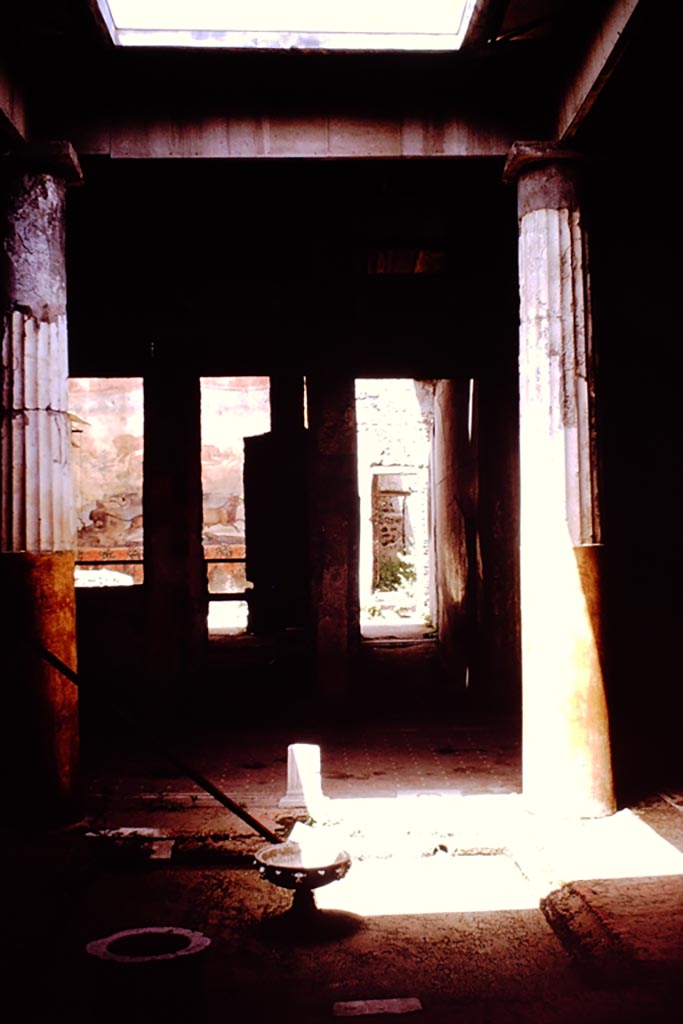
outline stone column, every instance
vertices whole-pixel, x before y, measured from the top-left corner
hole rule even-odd
[[[520,335],[520,548],[523,714],[523,796],[529,811],[576,817],[599,817],[615,810],[602,651],[600,514],[595,440],[594,393],[587,235],[581,207],[581,158],[551,143],[516,143],[508,158],[504,180],[517,182],[519,222]]]
[[[27,150],[3,167],[2,284],[2,394],[0,506],[0,583],[5,631],[3,706],[6,731],[2,741],[5,787],[5,810],[20,817],[25,813],[36,823],[66,819],[76,811],[79,739],[77,686],[67,676],[76,670],[74,563],[75,528],[71,486],[71,434],[68,407],[68,365],[64,215],[67,185],[82,180],[76,155],[68,144],[59,143]],[[66,666],[67,677],[59,670],[59,662]]]

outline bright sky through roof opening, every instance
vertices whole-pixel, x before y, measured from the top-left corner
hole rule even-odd
[[[253,0],[248,4],[224,0],[99,0],[101,9],[108,7],[119,45],[153,45],[182,46],[368,49],[458,49],[475,5],[475,0],[424,0],[414,5],[397,4],[394,0],[299,0]]]

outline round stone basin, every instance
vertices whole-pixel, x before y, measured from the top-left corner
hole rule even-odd
[[[256,853],[255,860],[260,876],[278,886],[293,890],[317,888],[344,877],[350,868],[351,859],[348,853],[343,851],[316,859],[316,851],[306,850],[297,842],[288,841],[283,843],[266,846]]]

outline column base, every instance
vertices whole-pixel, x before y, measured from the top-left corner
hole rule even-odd
[[[534,561],[523,559],[522,636],[523,666],[523,801],[528,812],[556,817],[593,818],[607,816],[616,811],[613,781],[609,727],[602,659],[601,578],[601,545],[586,545],[574,548],[557,544]]]
[[[4,815],[39,826],[76,820],[79,812],[79,731],[77,686],[44,658],[44,650],[65,664],[72,672],[76,671],[76,645],[74,567],[74,553],[35,554],[24,552],[0,553],[0,593],[4,594],[3,611],[9,644],[4,658],[7,671],[3,699],[6,733],[0,746],[5,786],[3,800]]]

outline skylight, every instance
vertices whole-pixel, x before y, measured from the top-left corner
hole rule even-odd
[[[462,42],[477,0],[425,0],[409,5],[399,4],[394,0],[252,0],[248,4],[234,0],[96,0],[115,44],[119,46],[246,49],[355,50],[457,50]]]

